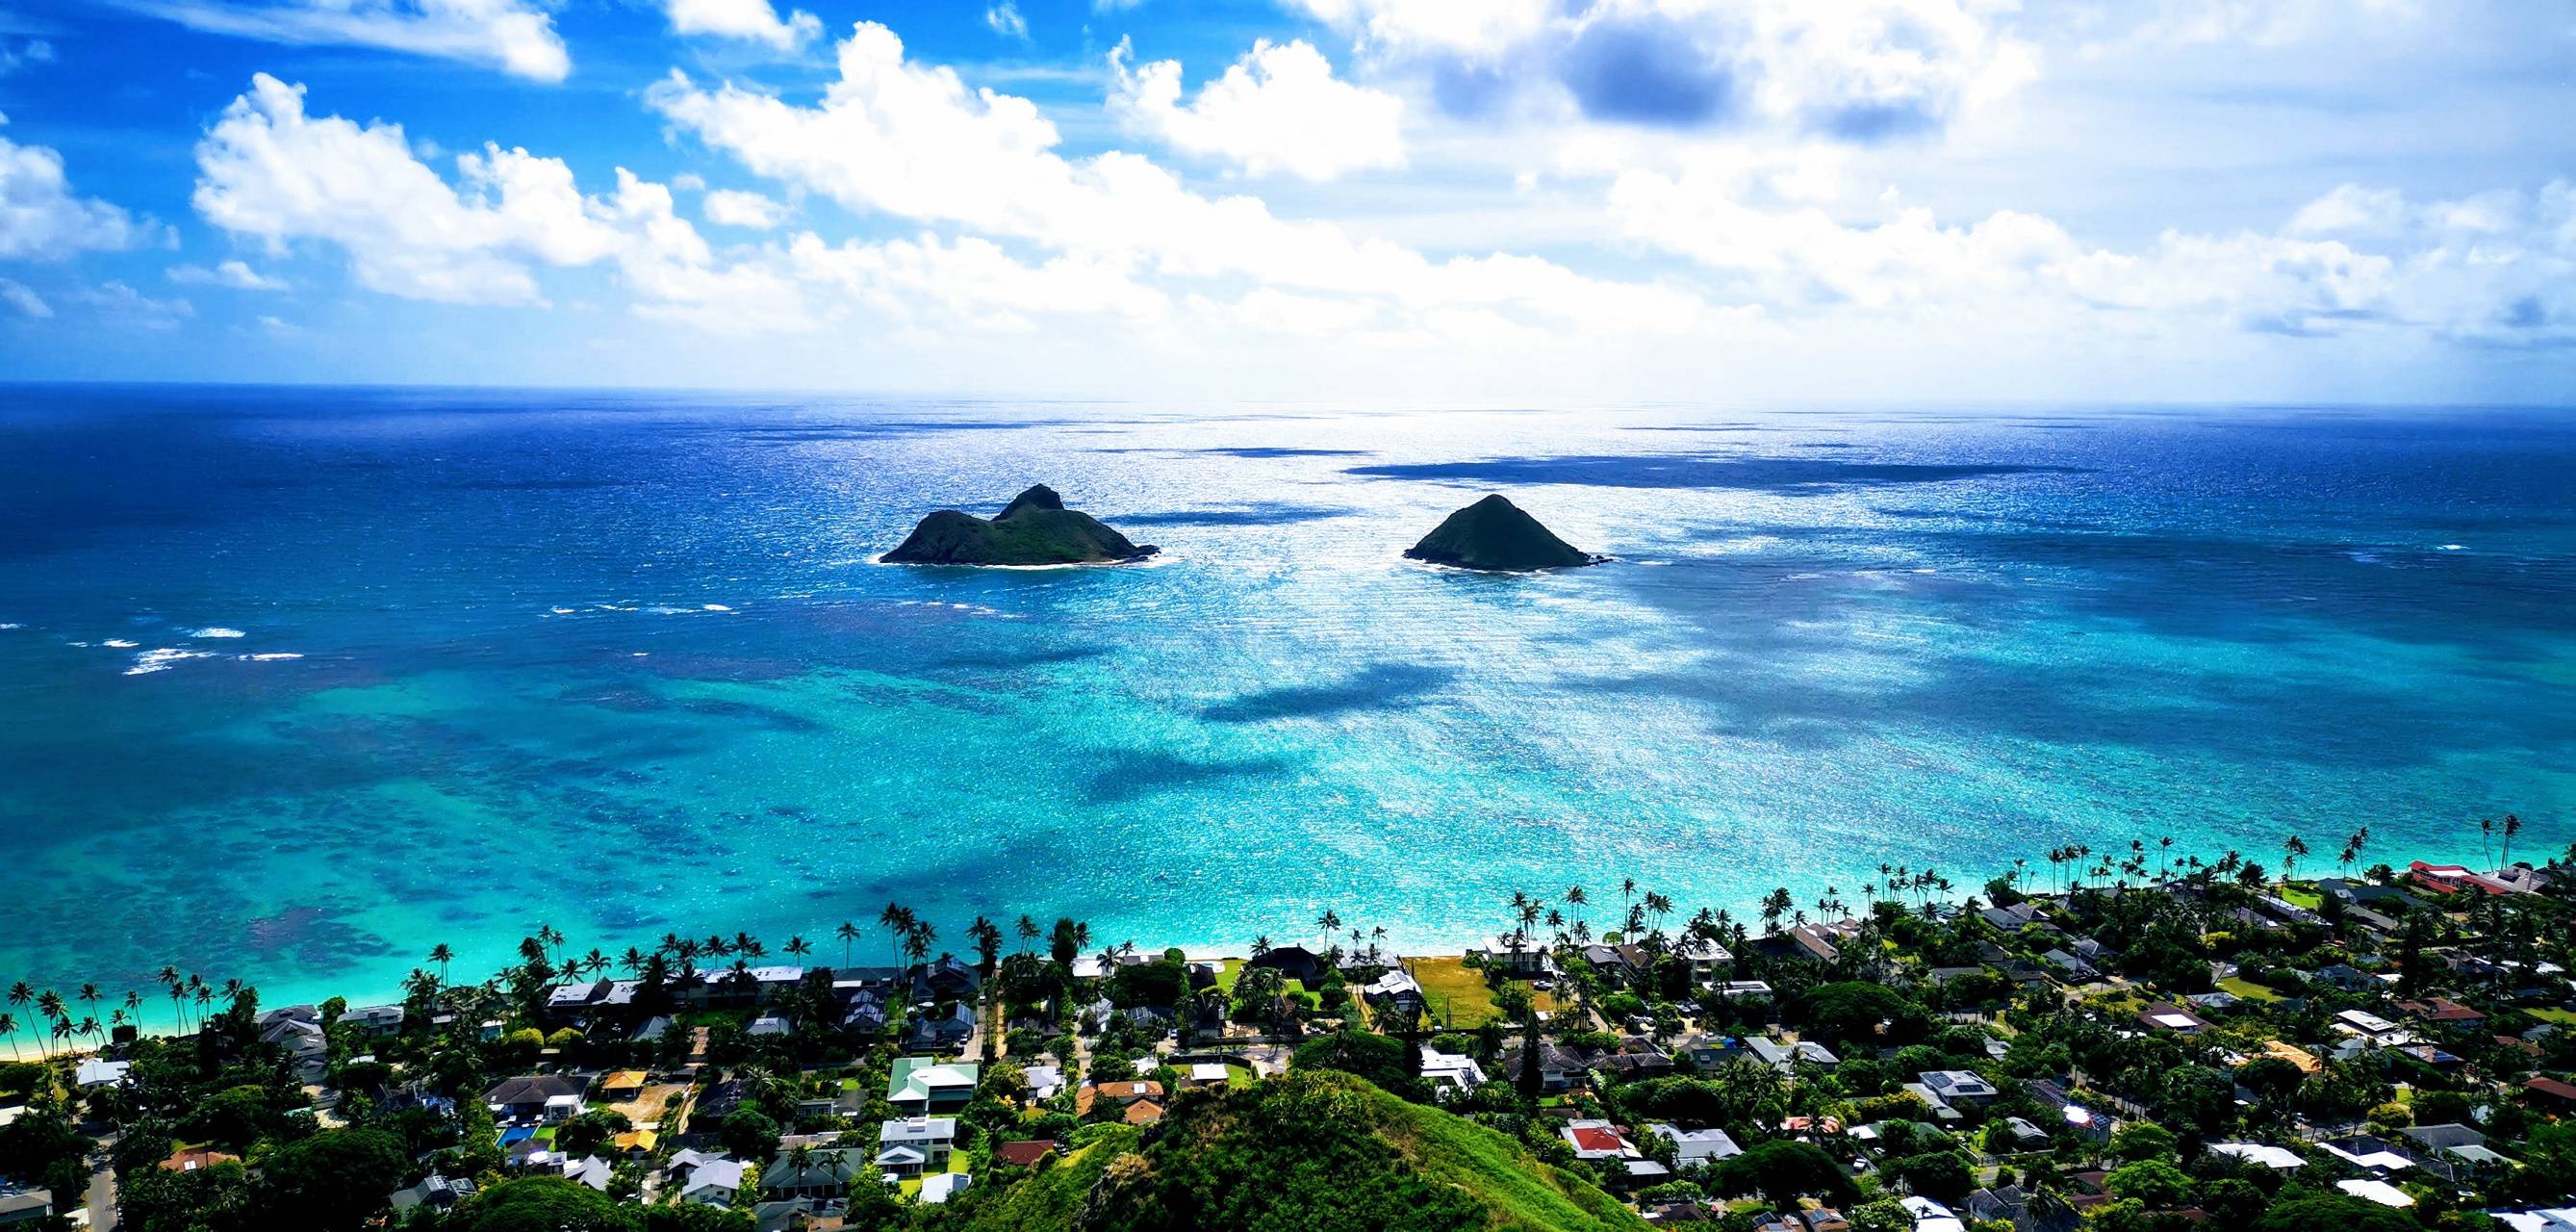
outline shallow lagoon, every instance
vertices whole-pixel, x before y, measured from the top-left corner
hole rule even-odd
[[[286,996],[386,993],[441,940],[479,971],[542,922],[613,953],[669,931],[825,938],[843,918],[867,924],[889,898],[914,906],[956,945],[973,913],[1086,916],[1099,939],[1217,945],[1306,936],[1324,908],[1409,946],[1460,942],[1503,921],[1508,895],[1585,883],[1613,912],[1622,875],[1696,906],[1747,908],[1772,885],[1847,896],[1882,863],[1937,866],[1961,885],[2060,843],[2243,849],[2270,864],[2293,829],[2328,863],[2343,835],[2367,823],[2373,855],[2480,856],[2476,817],[2520,811],[2533,856],[2576,838],[2576,420],[2528,412],[1703,410],[1409,413],[532,392],[15,388],[0,392],[0,625],[0,886],[16,909],[0,940],[0,978],[141,988],[164,962]],[[1037,481],[1165,553],[1151,567],[1021,571],[911,569],[870,563],[930,507],[990,511]],[[1397,554],[1450,510],[1498,489],[1610,565],[1536,577],[1485,577],[1410,564]]]

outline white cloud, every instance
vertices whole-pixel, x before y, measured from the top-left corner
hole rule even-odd
[[[250,291],[284,291],[290,287],[284,280],[261,274],[240,260],[224,260],[212,268],[195,265],[172,266],[165,274],[171,281],[185,285],[217,286]]]
[[[20,40],[13,46],[8,38],[0,36],[0,76],[5,76],[26,65],[51,62],[56,53],[51,43],[41,38]]]
[[[673,32],[684,35],[709,35],[764,43],[780,50],[793,50],[821,33],[821,23],[813,14],[794,10],[787,19],[782,20],[769,0],[662,0]]]
[[[1762,193],[1744,169],[1699,167],[1676,176],[1631,171],[1610,188],[1609,210],[1631,237],[1695,260],[1724,279],[1733,296],[1812,316],[1857,312],[1952,318],[1987,311],[2026,322],[2063,322],[2071,311],[2101,310],[2078,329],[2159,330],[2205,322],[2229,329],[2296,336],[2408,327],[2481,344],[2534,346],[2576,341],[2576,187],[2555,181],[2535,194],[2504,192],[2409,207],[2397,193],[2345,185],[2302,208],[2282,233],[2196,234],[2169,230],[2136,252],[2086,247],[2051,218],[2004,210],[1967,225],[1940,225],[1930,210],[1886,198],[1871,221],[1848,221],[1817,204],[1747,204]]]
[[[101,200],[74,195],[60,154],[50,147],[19,144],[0,136],[0,260],[63,260],[80,251],[124,249],[149,239],[155,228],[135,222],[124,210]]]
[[[54,311],[50,305],[31,289],[21,283],[0,277],[0,301],[25,317],[43,319],[53,317]]]
[[[65,300],[90,308],[106,321],[122,326],[158,330],[174,329],[182,321],[195,315],[193,306],[184,299],[158,299],[142,294],[122,281],[111,281],[94,288],[84,287],[66,295]]]
[[[1435,261],[1408,247],[1355,237],[1330,223],[1281,220],[1258,197],[1202,197],[1146,158],[1114,151],[1074,161],[1054,153],[1058,132],[1027,99],[967,87],[949,68],[909,63],[891,30],[863,23],[839,49],[840,76],[817,106],[805,107],[729,85],[706,90],[678,72],[647,93],[648,103],[680,127],[756,172],[822,194],[854,210],[961,228],[1084,259],[1093,270],[1137,268],[1164,279],[1207,280],[1258,285],[1371,299],[1396,314],[1401,328],[1493,342],[1513,327],[1544,322],[1559,343],[1688,331],[1717,323],[1695,296],[1670,286],[1593,280],[1547,261],[1499,254]]]
[[[1427,67],[1436,97],[1453,112],[1476,113],[1526,103],[1532,93],[1561,101],[1588,118],[1673,127],[1777,125],[1863,143],[1942,126],[1964,110],[2015,91],[2037,72],[2034,48],[2005,29],[2012,0],[1601,0],[1577,7],[1550,0],[1290,0],[1298,9],[1350,34],[1385,65]]]
[[[702,203],[702,214],[709,222],[720,225],[759,230],[775,229],[787,218],[787,209],[776,201],[759,193],[728,189],[708,192]]]
[[[2116,14],[2146,14],[2126,37],[2136,42],[2184,47],[2229,43],[2273,47],[2297,42],[2327,31],[2347,30],[2357,24],[2402,24],[2421,18],[2424,10],[2420,0],[2161,0],[2153,5],[2126,5],[2110,10]]]
[[[1001,0],[1001,2],[986,9],[984,19],[990,29],[1002,36],[1025,41],[1030,37],[1026,20],[1018,9],[1014,0]]]
[[[126,6],[204,31],[295,45],[358,45],[493,66],[518,77],[559,83],[569,75],[572,63],[547,11],[530,0],[137,0],[120,0]]]
[[[1401,133],[1402,101],[1393,95],[1338,80],[1327,58],[1302,40],[1279,45],[1262,39],[1220,78],[1204,85],[1195,101],[1182,106],[1182,65],[1169,59],[1129,67],[1130,46],[1124,39],[1110,57],[1116,81],[1108,105],[1130,132],[1152,137],[1184,153],[1222,159],[1255,176],[1281,171],[1310,181],[1326,181],[1356,170],[1401,167],[1405,159]]]
[[[456,187],[413,156],[399,126],[306,115],[303,90],[262,74],[223,114],[198,147],[197,210],[212,224],[280,246],[299,241],[322,241],[344,250],[361,285],[406,298],[470,304],[543,303],[534,267],[579,267],[611,262],[635,297],[635,311],[733,332],[811,327],[796,288],[754,263],[722,264],[694,228],[674,214],[669,190],[618,170],[615,194],[586,198],[563,161],[496,146],[458,156]]]

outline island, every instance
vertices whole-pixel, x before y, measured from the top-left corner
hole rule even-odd
[[[1124,562],[1142,559],[1160,551],[1155,545],[1139,545],[1086,513],[1066,508],[1057,492],[1042,484],[1028,488],[1009,503],[997,517],[988,520],[955,510],[940,510],[925,516],[901,544],[880,558],[884,563],[992,566],[1030,566]]]
[[[1403,554],[1409,558],[1469,569],[1518,572],[1596,564],[1608,557],[1588,554],[1568,544],[1506,498],[1495,493],[1451,514],[1441,525]]]

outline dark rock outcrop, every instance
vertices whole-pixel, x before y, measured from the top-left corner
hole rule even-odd
[[[1152,555],[1160,549],[1152,545],[1138,545],[1086,513],[1066,508],[1057,493],[1042,484],[1023,491],[990,521],[955,510],[941,510],[925,516],[903,543],[880,558],[887,563],[970,565],[1051,565],[1132,561]]]
[[[1442,524],[1405,553],[1407,557],[1445,565],[1491,571],[1526,571],[1596,564],[1608,558],[1582,552],[1555,535],[1528,514],[1497,493],[1450,515]]]

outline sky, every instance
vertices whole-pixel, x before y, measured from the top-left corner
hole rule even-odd
[[[935,0],[0,0],[0,367],[10,379],[703,387],[1028,397],[1592,404],[1796,401],[2568,403],[2576,371],[2576,5],[2540,0]]]

